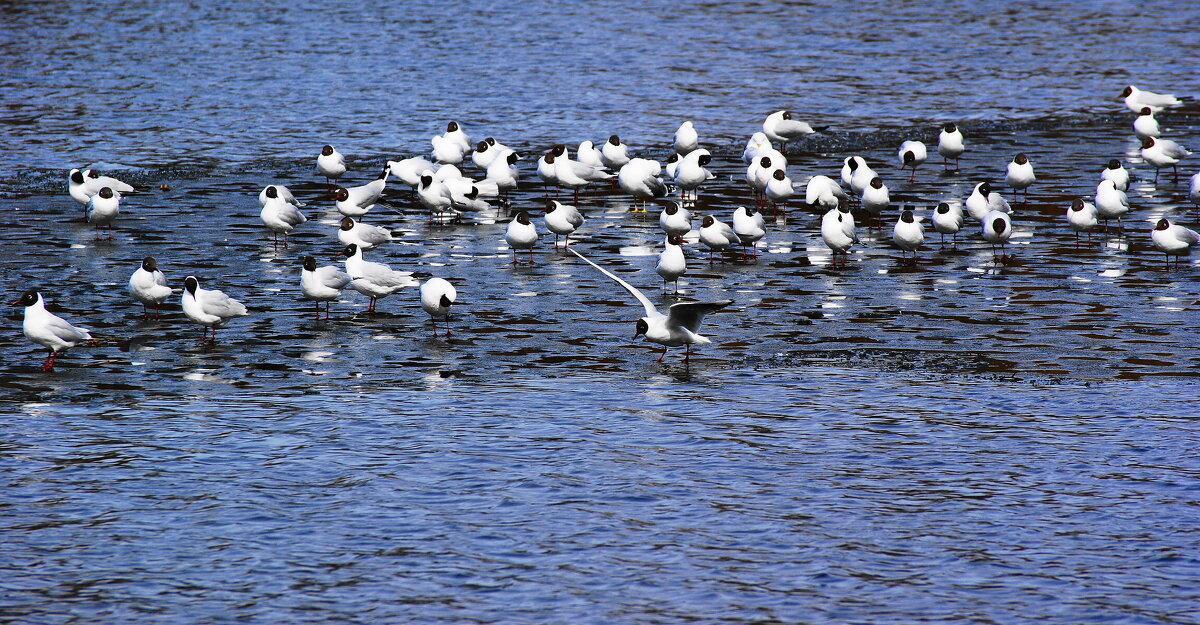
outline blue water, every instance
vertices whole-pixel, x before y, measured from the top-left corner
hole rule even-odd
[[[542,3],[277,6],[257,2],[121,3],[109,6],[38,3],[2,7],[0,229],[10,243],[0,261],[0,293],[40,287],[52,311],[92,330],[100,344],[68,351],[48,375],[37,369],[45,352],[20,335],[21,310],[10,308],[0,338],[0,407],[8,426],[0,447],[0,621],[18,623],[1192,623],[1200,620],[1195,378],[1200,368],[1195,260],[1168,271],[1149,243],[1149,223],[1163,217],[1197,227],[1186,187],[1142,162],[1117,93],[1126,84],[1200,95],[1194,9],[1181,3],[719,4]],[[723,217],[749,201],[740,147],[769,111],[787,107],[830,132],[794,146],[791,177],[836,173],[844,156],[862,153],[887,180],[897,209],[964,199],[978,180],[999,181],[1014,152],[1028,152],[1039,176],[1026,205],[1017,206],[1011,263],[999,264],[977,236],[940,246],[931,232],[916,266],[903,265],[886,229],[861,233],[846,269],[833,269],[814,214],[797,208],[771,223],[757,263],[708,262],[704,250],[689,246],[683,297],[735,302],[704,321],[705,345],[690,362],[631,337],[640,308],[615,283],[543,242],[532,266],[513,267],[502,234],[512,211],[485,210],[454,226],[433,226],[397,183],[367,220],[393,229],[398,241],[367,256],[400,269],[450,278],[460,291],[451,340],[434,338],[411,290],[381,300],[378,316],[353,292],[334,303],[331,322],[315,322],[298,289],[300,256],[336,264],[335,213],[312,163],[324,142],[348,154],[350,185],[370,179],[384,159],[424,152],[448,119],[534,154],[555,142],[600,141],[615,131],[638,153],[661,158],[678,123],[691,118],[716,156],[697,211]],[[571,243],[668,307],[653,265],[663,234],[618,192],[592,188],[580,201],[589,220]],[[154,255],[174,287],[189,273],[245,302],[252,313],[221,328],[216,345],[203,345],[172,297],[161,321],[145,320],[123,286],[144,255]],[[1075,241],[1062,216],[1071,198],[1090,196],[1109,157],[1135,171],[1127,233]],[[66,169],[87,165],[114,172],[144,189],[126,198],[111,241],[97,237],[66,193]],[[943,172],[935,156],[910,185],[894,161],[899,139],[931,134],[950,118],[968,133],[961,173]],[[259,220],[258,189],[284,183],[310,205],[289,249],[276,249]],[[1161,115],[1166,136],[1200,147],[1200,115],[1192,108]],[[531,210],[540,228],[541,190],[527,158],[511,210]]]

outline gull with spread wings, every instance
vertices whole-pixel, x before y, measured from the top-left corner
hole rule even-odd
[[[650,341],[664,346],[664,350],[656,362],[662,362],[667,350],[671,347],[685,346],[685,362],[689,361],[691,344],[710,344],[711,340],[698,334],[700,323],[707,314],[730,305],[733,300],[724,300],[710,303],[696,302],[684,302],[671,305],[666,316],[658,311],[650,300],[640,291],[620,278],[594,263],[572,248],[568,250],[619,284],[632,294],[645,308],[646,315],[638,320],[633,338],[643,335]]]

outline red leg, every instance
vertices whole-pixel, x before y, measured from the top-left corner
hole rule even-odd
[[[668,348],[664,347],[663,353],[662,353],[656,361],[656,362],[661,363],[667,352]]]

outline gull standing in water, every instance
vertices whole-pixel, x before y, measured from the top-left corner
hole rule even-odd
[[[387,229],[377,226],[355,222],[351,217],[343,217],[340,223],[338,234],[339,241],[345,245],[354,243],[364,250],[368,250],[393,240],[393,234]]]
[[[917,262],[917,251],[924,242],[924,228],[919,218],[910,210],[904,210],[893,228],[893,243],[902,250],[902,256],[911,251],[914,255],[912,261],[915,266]]]
[[[453,285],[445,279],[438,277],[432,277],[420,285],[419,290],[422,309],[430,316],[435,338],[437,334],[436,319],[442,317],[446,325],[445,335],[448,339],[452,333],[449,328],[450,310],[457,297],[457,292]]]
[[[574,206],[560,203],[556,200],[551,200],[547,202],[544,220],[547,229],[555,235],[554,249],[558,250],[558,236],[565,235],[564,248],[569,245],[569,236],[584,223],[585,219],[578,209]]]
[[[343,251],[346,272],[352,279],[350,286],[361,294],[370,297],[367,313],[375,313],[377,300],[393,293],[404,287],[418,285],[411,277],[411,272],[397,271],[384,264],[366,261],[363,256],[363,251],[354,244],[348,244]]]
[[[88,222],[96,226],[96,236],[98,240],[100,227],[108,227],[108,238],[112,240],[112,223],[119,214],[120,195],[116,193],[109,187],[103,187],[94,195],[90,198],[86,208],[86,218]]]
[[[741,243],[740,238],[729,225],[722,222],[710,215],[704,215],[699,232],[699,240],[709,248],[710,254],[710,265],[713,261],[713,252],[722,252]]]
[[[29,289],[12,306],[24,306],[23,332],[31,341],[48,349],[49,353],[42,366],[44,372],[52,371],[58,352],[68,349],[83,341],[92,339],[88,330],[74,326],[58,316],[46,310],[42,296],[36,289]]]
[[[697,198],[697,190],[702,183],[716,177],[705,167],[711,160],[711,155],[707,149],[696,149],[684,156],[680,161],[674,177],[675,182],[680,188],[681,201],[690,199],[694,203]]]
[[[745,251],[747,246],[753,246],[753,257],[757,259],[757,242],[765,236],[765,221],[760,213],[752,207],[739,206],[735,211],[733,217],[733,229],[739,238],[743,247],[743,261],[748,260],[751,256]]]
[[[945,123],[939,134],[938,147],[938,152],[943,158],[944,169],[948,169],[948,160],[952,158],[956,161],[955,172],[960,168],[959,161],[960,156],[965,152],[965,147],[963,135],[961,131],[955,123]]]
[[[1097,187],[1094,200],[1098,215],[1105,223],[1105,231],[1108,231],[1108,220],[1116,218],[1118,226],[1118,233],[1123,233],[1123,226],[1121,222],[1121,216],[1130,211],[1127,194],[1117,189],[1112,180],[1103,180]]]
[[[1024,192],[1023,197],[1023,202],[1027,205],[1027,190],[1033,183],[1036,179],[1032,165],[1029,161],[1028,157],[1023,153],[1018,153],[1011,162],[1007,165],[1006,170],[1005,183],[1014,190],[1014,195],[1019,192]]]
[[[325,301],[325,319],[329,320],[329,309],[330,303],[339,297],[342,290],[351,284],[352,277],[333,266],[318,267],[314,257],[307,255],[302,258],[301,287],[303,295],[314,301],[316,306],[316,320],[320,322],[320,303]]]
[[[317,169],[326,179],[328,192],[332,192],[333,188],[333,181],[341,178],[347,170],[343,155],[336,150],[333,146],[327,144],[323,146],[319,156],[317,158]]]
[[[1141,156],[1145,161],[1156,168],[1155,184],[1158,180],[1159,169],[1166,166],[1171,166],[1174,171],[1175,184],[1178,184],[1178,171],[1177,164],[1181,160],[1192,153],[1174,141],[1166,139],[1158,139],[1151,137],[1142,138]]]
[[[1079,237],[1079,233],[1086,232],[1090,242],[1091,236],[1091,231],[1099,224],[1099,216],[1095,205],[1080,198],[1075,198],[1066,213],[1069,226],[1074,232],[1076,243],[1078,243]]]
[[[297,226],[307,221],[305,215],[293,204],[286,202],[282,196],[276,193],[274,197],[268,197],[260,212],[260,219],[266,227],[274,233],[274,248],[278,248],[279,244],[278,237],[280,233],[284,234],[283,248],[288,248],[288,240],[287,236]]]
[[[215,344],[215,329],[232,318],[248,315],[248,310],[244,305],[219,290],[209,290],[200,288],[198,280],[195,276],[187,276],[184,282],[184,291],[182,297],[182,309],[187,317],[204,328],[204,335],[201,342],[209,341]],[[212,331],[211,341],[207,337],[209,327]]]
[[[1011,219],[1007,213],[997,210],[991,210],[982,221],[982,238],[992,245],[994,260],[998,260],[1002,263],[1006,262],[1009,258],[1005,250],[1005,245],[1012,235]],[[997,256],[995,251],[996,244],[1000,246],[1001,255]]]
[[[846,266],[848,249],[860,241],[855,233],[852,221],[848,229],[846,219],[854,219],[849,216],[849,212],[843,213],[838,207],[830,210],[823,215],[821,225],[821,232],[822,240],[831,251],[831,266],[837,266],[838,254],[842,256],[842,267]]]
[[[910,179],[911,184],[914,180],[916,168],[925,163],[927,159],[927,149],[924,143],[919,141],[908,140],[903,142],[900,146],[898,154],[898,158],[901,163],[901,169],[911,168]]]
[[[964,224],[964,220],[961,207],[957,203],[953,205],[946,202],[940,202],[934,210],[931,220],[934,228],[941,236],[942,242],[944,245],[944,237],[947,233],[952,235],[952,244],[956,246],[956,240],[957,234],[961,229]]]
[[[154,305],[156,311],[155,320],[160,318],[160,305],[174,292],[168,285],[164,275],[157,267],[156,259],[147,255],[143,260],[140,266],[132,275],[128,283],[128,291],[134,299],[143,305],[143,319],[148,319],[148,311],[147,306]]]
[[[1162,134],[1158,122],[1154,117],[1153,111],[1148,107],[1143,107],[1138,117],[1136,117],[1133,123],[1133,130],[1139,139],[1147,137],[1158,137]]]
[[[1163,217],[1157,223],[1152,233],[1152,241],[1155,248],[1166,255],[1167,266],[1170,270],[1170,257],[1175,255],[1177,268],[1179,257],[1190,254],[1190,248],[1200,242],[1200,234],[1187,228],[1173,224]]]
[[[791,113],[785,110],[781,110],[768,115],[762,126],[765,136],[771,141],[778,141],[780,145],[780,152],[784,151],[789,141],[799,139],[819,131],[805,122],[794,120]]]
[[[530,221],[526,212],[520,211],[508,225],[504,237],[505,241],[513,251],[513,260],[511,264],[517,264],[517,251],[528,249],[529,253],[529,263],[533,265],[533,248],[539,239],[539,235],[535,227]]]
[[[617,181],[620,188],[632,195],[635,201],[642,200],[641,208],[633,207],[633,212],[646,213],[645,205],[647,201],[666,196],[668,191],[666,186],[659,177],[662,170],[661,164],[653,160],[638,158],[632,158],[618,172]]]
[[[662,362],[663,358],[670,347],[686,346],[685,363],[690,360],[690,344],[710,344],[712,340],[698,334],[700,324],[706,315],[732,304],[732,299],[709,303],[693,302],[682,302],[671,305],[666,316],[658,311],[650,300],[640,291],[620,278],[592,262],[571,247],[571,252],[623,287],[643,305],[646,315],[637,321],[633,338],[644,335],[647,340],[664,346],[664,351],[655,362]]]
[[[675,282],[675,296],[678,297],[678,279],[686,273],[686,259],[682,249],[683,241],[679,235],[672,234],[667,237],[664,251],[660,253],[656,267],[656,273],[663,278],[663,293],[666,294],[666,287],[668,282]]]

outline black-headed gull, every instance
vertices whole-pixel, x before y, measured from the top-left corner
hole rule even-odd
[[[211,342],[215,342],[215,329],[232,318],[249,315],[247,308],[239,302],[218,290],[201,289],[197,277],[189,276],[184,279],[184,289],[182,297],[182,308],[185,315],[191,320],[204,328],[203,342],[208,341],[208,327],[212,330]]]
[[[681,158],[673,179],[680,190],[681,199],[695,202],[698,195],[697,190],[702,183],[716,177],[705,167],[711,160],[711,155],[707,149],[696,149]]]
[[[519,173],[515,165],[521,157],[515,152],[509,152],[501,158],[495,158],[486,170],[486,180],[491,181],[496,187],[502,198],[507,198],[508,192],[518,187]]]
[[[68,191],[70,196],[79,204],[86,207],[91,197],[91,193],[89,193],[86,181],[82,171],[78,169],[71,169],[68,176]]]
[[[332,191],[333,187],[332,181],[340,179],[347,170],[343,155],[336,150],[333,146],[328,144],[323,146],[320,153],[317,158],[317,170],[326,178],[327,186],[327,190]]]
[[[486,171],[496,159],[505,157],[511,150],[505,147],[495,147],[496,144],[489,143],[486,139],[476,145],[471,157],[476,166]]]
[[[451,191],[441,180],[435,180],[433,172],[426,170],[422,175],[416,190],[418,202],[429,211],[429,220],[431,224],[435,219],[442,220],[449,215],[454,215],[453,202]]]
[[[601,152],[603,163],[610,169],[617,172],[632,160],[628,154],[628,147],[622,143],[618,135],[612,134],[601,148]]]
[[[417,282],[411,278],[411,272],[397,271],[384,264],[366,261],[361,248],[354,244],[348,244],[341,253],[345,256],[346,273],[352,278],[350,286],[361,294],[368,296],[370,300],[367,313],[375,313],[377,300],[387,296],[405,287],[416,286]]]
[[[1036,179],[1032,165],[1027,156],[1023,153],[1018,153],[1014,158],[1006,167],[1005,184],[1014,190],[1014,195],[1023,191],[1024,202],[1027,202],[1028,187],[1031,186]]]
[[[68,349],[83,341],[92,339],[88,330],[74,326],[58,316],[46,310],[42,296],[36,289],[29,289],[17,301],[13,302],[13,306],[24,306],[23,333],[33,342],[46,348],[50,351],[41,369],[47,373],[53,369],[58,352]]]
[[[702,224],[699,230],[699,240],[710,250],[710,265],[713,261],[713,252],[722,252],[728,249],[741,244],[741,240],[731,226],[718,220],[710,214],[703,217]]]
[[[668,235],[676,235],[683,236],[689,233],[692,227],[690,211],[677,202],[672,202],[660,212],[659,223],[661,230]]]
[[[861,157],[856,155],[847,157],[843,161],[843,165],[840,171],[840,176],[843,184],[850,187],[854,174],[858,168],[866,166],[866,161]],[[856,190],[853,195],[859,195]]]
[[[691,121],[684,121],[675,132],[674,137],[673,146],[675,153],[683,157],[698,148],[698,134]]]
[[[762,125],[765,136],[771,141],[778,141],[780,145],[780,150],[783,151],[789,141],[799,139],[819,131],[805,122],[795,120],[789,111],[781,110],[768,115]]]
[[[868,226],[873,222],[882,229],[881,215],[888,207],[890,203],[890,195],[887,187],[880,178],[877,176],[872,178],[868,185],[862,192],[860,203],[863,209],[869,213]]]
[[[734,231],[739,238],[743,247],[743,260],[751,259],[751,254],[745,250],[748,246],[752,248],[753,258],[757,258],[757,242],[765,236],[765,221],[760,213],[752,207],[739,206],[734,212],[732,221]]]
[[[558,250],[558,238],[561,234],[565,237],[563,248],[569,246],[569,236],[584,223],[585,219],[578,209],[572,205],[563,204],[555,200],[548,200],[544,220],[547,229],[555,235],[554,249]]]
[[[276,197],[268,198],[266,203],[262,207],[260,213],[261,222],[274,234],[274,245],[277,249],[279,243],[278,236],[281,232],[284,236],[283,247],[288,248],[288,234],[292,232],[295,227],[307,221],[305,215],[294,205],[287,202],[281,197],[277,195]]]
[[[505,242],[509,245],[513,252],[513,260],[511,264],[517,264],[517,250],[529,250],[529,263],[533,265],[533,248],[540,238],[536,228],[530,220],[526,212],[522,211],[516,214],[512,221],[508,224],[504,237]]]
[[[426,171],[433,171],[436,167],[434,163],[429,160],[422,157],[412,157],[394,161],[387,161],[387,165],[392,175],[410,187],[415,188],[420,182],[421,175]]]
[[[1170,166],[1174,169],[1175,183],[1178,183],[1178,171],[1177,163],[1192,153],[1174,141],[1160,138],[1144,137],[1141,141],[1142,146],[1140,152],[1143,159],[1148,163],[1156,168],[1155,184],[1157,183],[1159,171],[1162,167]]]
[[[945,202],[940,202],[934,210],[931,219],[934,228],[941,236],[941,242],[944,243],[944,235],[948,234],[952,234],[952,244],[956,245],[956,240],[957,234],[964,225],[964,220],[961,206],[956,203],[952,204]]]
[[[642,200],[642,206],[633,208],[634,212],[646,212],[646,202],[653,199],[665,197],[668,191],[666,186],[659,177],[662,172],[662,165],[657,161],[640,158],[632,158],[618,171],[617,182],[621,189],[633,196],[634,200]]]
[[[965,202],[968,214],[973,218],[982,222],[990,211],[994,210],[1006,213],[1012,213],[1011,206],[1001,194],[993,191],[989,182],[982,182],[977,184]]]
[[[1200,236],[1197,232],[1179,225],[1172,224],[1168,219],[1160,218],[1157,223],[1152,233],[1152,241],[1155,248],[1166,255],[1167,268],[1170,269],[1170,257],[1175,255],[1177,267],[1180,257],[1190,254],[1191,247],[1200,242]]]
[[[1112,180],[1103,180],[1098,184],[1094,200],[1098,215],[1105,223],[1105,232],[1108,228],[1107,221],[1116,218],[1118,225],[1118,232],[1123,232],[1123,226],[1121,222],[1121,217],[1130,210],[1127,194],[1117,189]]]
[[[339,225],[338,238],[342,245],[355,244],[364,250],[368,250],[393,240],[393,234],[387,229],[377,226],[355,222],[351,217],[343,217]]]
[[[1090,241],[1091,231],[1099,224],[1099,218],[1096,206],[1092,203],[1079,198],[1075,198],[1067,209],[1066,215],[1069,225],[1074,234],[1077,243],[1079,238],[1079,233],[1086,232]]]
[[[865,160],[860,157],[854,157],[854,160],[849,163],[849,167],[852,171],[850,176],[849,183],[852,195],[861,199],[861,197],[872,181],[880,176],[869,166]]]
[[[148,319],[148,311],[147,306],[154,305],[156,313],[155,320],[160,318],[160,306],[166,299],[172,295],[173,291],[167,284],[165,276],[157,267],[156,259],[147,255],[143,260],[138,269],[132,274],[128,284],[128,291],[134,299],[143,305],[143,319]]]
[[[1159,137],[1161,133],[1160,127],[1158,121],[1154,118],[1153,110],[1149,107],[1143,107],[1133,123],[1133,130],[1139,139],[1146,137]]]
[[[361,220],[365,215],[379,200],[382,196],[386,187],[387,178],[391,172],[390,168],[384,168],[376,179],[364,185],[346,188],[338,186],[334,194],[335,204],[338,211],[343,215]]]
[[[909,252],[913,252],[913,264],[917,263],[917,251],[924,242],[924,228],[920,219],[910,210],[905,209],[901,214],[893,229],[893,243],[902,250],[902,256]]]
[[[846,266],[848,250],[859,241],[852,222],[847,229],[847,218],[852,219],[847,212],[843,212],[837,208],[832,208],[822,216],[821,227],[822,240],[831,251],[831,265],[836,267],[839,253],[842,259],[841,265]]]
[[[469,136],[457,121],[451,121],[447,123],[446,130],[442,137],[447,140],[453,142],[459,146],[464,154],[472,150],[472,144]]]
[[[1117,99],[1123,100],[1126,107],[1134,113],[1140,113],[1141,109],[1148,107],[1154,112],[1160,112],[1165,108],[1183,105],[1183,101],[1171,94],[1163,94],[1142,90],[1131,85],[1125,87]]]
[[[773,212],[786,214],[786,203],[795,193],[791,178],[787,176],[783,169],[775,169],[771,174],[766,186],[765,195],[772,201]],[[779,208],[782,203],[783,207]]]
[[[436,320],[440,317],[446,322],[445,335],[448,339],[451,334],[449,323],[451,306],[456,302],[457,294],[455,287],[445,279],[438,277],[432,277],[420,285],[419,290],[422,309],[430,316],[433,327],[434,336],[437,336]]]
[[[665,295],[668,282],[673,282],[675,286],[675,295],[678,296],[678,279],[686,273],[686,258],[682,250],[683,240],[679,235],[671,234],[666,238],[664,251],[659,254],[655,270],[658,275],[663,278],[663,291]]]
[[[351,284],[352,277],[333,266],[318,267],[315,257],[307,255],[302,258],[301,283],[302,294],[315,302],[315,319],[319,321],[321,317],[321,302],[325,302],[325,319],[329,319],[329,313],[330,303],[339,297],[342,290]]]
[[[120,196],[108,187],[103,187],[94,195],[90,198],[86,208],[86,218],[88,222],[96,226],[96,237],[99,238],[99,230],[103,227],[108,227],[108,238],[112,239],[112,223],[119,213]]]
[[[261,206],[265,206],[269,200],[279,198],[289,204],[299,207],[304,207],[306,204],[297,200],[292,192],[286,186],[280,185],[267,185],[260,193],[258,197]]]
[[[574,194],[574,202],[578,205],[578,195],[580,189],[594,182],[608,180],[614,177],[601,169],[576,160],[572,160],[565,146],[560,144],[555,146],[551,152],[544,158],[546,162],[554,167],[554,177],[558,186],[572,189]]]
[[[902,171],[906,168],[911,169],[910,178],[910,184],[914,181],[916,168],[925,163],[927,159],[927,149],[924,143],[920,141],[908,140],[901,143],[898,153],[898,160],[900,161]]]
[[[1192,175],[1190,181],[1188,199],[1197,206],[1200,207],[1200,172]]]
[[[693,302],[682,302],[671,305],[666,316],[658,311],[650,300],[640,291],[625,281],[594,263],[572,248],[571,252],[623,287],[643,305],[646,315],[637,321],[633,338],[644,335],[647,340],[664,346],[663,354],[656,360],[661,363],[669,347],[686,346],[685,363],[690,359],[690,344],[710,344],[711,340],[698,334],[700,324],[706,315],[732,304],[732,299],[709,303]]]
[[[982,238],[992,245],[994,259],[1003,262],[1008,260],[1005,246],[1012,234],[1012,228],[1011,219],[1007,213],[997,210],[992,210],[985,215],[982,221]],[[1000,246],[1000,256],[995,255],[996,245]]]
[[[815,175],[807,182],[805,201],[808,206],[812,208],[827,210],[836,208],[843,202],[848,202],[850,197],[838,183],[830,177],[822,175]]]
[[[672,152],[663,162],[663,169],[666,178],[673,180],[676,176],[681,158],[678,154]]]
[[[955,123],[945,123],[939,133],[938,146],[938,152],[943,158],[944,169],[948,168],[948,160],[952,158],[956,161],[956,170],[960,169],[959,160],[960,156],[965,152],[964,138],[962,133]]]
[[[1113,181],[1115,188],[1121,191],[1127,191],[1130,178],[1129,172],[1118,159],[1109,159],[1109,161],[1105,168],[1101,170],[1101,180],[1109,180]]]

